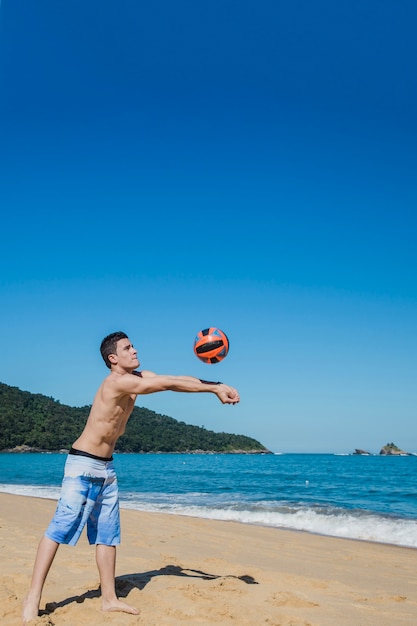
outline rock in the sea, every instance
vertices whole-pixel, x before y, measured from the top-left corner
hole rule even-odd
[[[391,443],[386,445],[381,449],[380,454],[380,455],[399,456],[409,456],[410,453],[404,451],[399,448],[395,444]]]

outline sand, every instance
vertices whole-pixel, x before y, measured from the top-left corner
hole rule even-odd
[[[119,597],[140,609],[139,616],[116,613],[103,613],[100,609],[100,593],[93,549],[89,546],[84,534],[76,547],[61,546],[46,582],[39,617],[30,625],[83,626],[121,625],[171,626],[188,625],[279,626],[390,626],[417,624],[417,550],[401,547],[325,537],[270,528],[172,515],[122,510],[122,545],[118,548],[116,580]],[[1,552],[0,587],[0,625],[7,626],[21,625],[21,605],[29,584],[37,545],[55,509],[56,501],[0,494],[0,530]]]

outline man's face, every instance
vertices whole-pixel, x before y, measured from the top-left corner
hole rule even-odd
[[[139,361],[137,357],[137,351],[132,344],[128,338],[123,338],[118,341],[116,347],[116,353],[118,364],[122,367],[126,369],[136,369],[140,365]]]

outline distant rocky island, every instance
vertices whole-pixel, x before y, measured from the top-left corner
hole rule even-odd
[[[379,455],[386,456],[410,456],[413,454],[403,450],[393,443],[388,443],[380,449]],[[361,449],[355,449],[353,455],[371,456],[372,454],[371,452]]]

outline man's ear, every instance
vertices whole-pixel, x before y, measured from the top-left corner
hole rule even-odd
[[[113,354],[109,354],[108,356],[108,360],[113,364],[117,364],[117,355]]]

